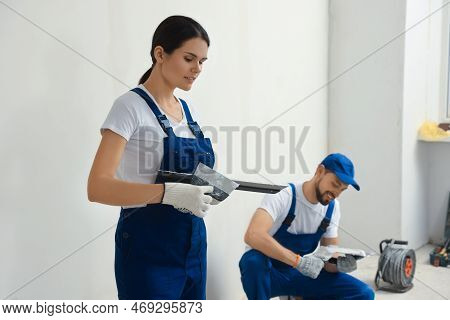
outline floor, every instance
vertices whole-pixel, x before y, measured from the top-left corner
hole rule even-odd
[[[376,291],[376,299],[383,300],[413,300],[424,299],[428,300],[443,299],[450,299],[450,267],[435,267],[429,264],[429,254],[433,249],[434,245],[426,245],[416,251],[416,270],[413,282],[414,287],[406,293],[392,293],[380,290]],[[350,274],[369,284],[375,289],[374,280],[378,264],[378,256],[370,256],[358,262],[358,270]]]

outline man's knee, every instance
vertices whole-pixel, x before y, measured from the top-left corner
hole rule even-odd
[[[253,273],[258,272],[265,271],[269,271],[269,259],[265,255],[260,252],[256,250],[252,249],[244,254],[241,259],[239,263],[240,271],[243,276],[247,270]]]

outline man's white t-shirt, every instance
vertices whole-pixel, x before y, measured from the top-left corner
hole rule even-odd
[[[329,205],[325,206],[319,203],[315,204],[308,201],[304,195],[302,187],[304,182],[296,182],[295,185],[296,198],[295,217],[287,231],[293,234],[300,234],[315,233],[319,227],[326,214]],[[280,227],[288,214],[292,201],[292,191],[290,186],[275,194],[266,194],[259,207],[267,211],[274,221],[273,225],[269,231],[269,235],[273,236]],[[330,224],[322,237],[333,238],[338,236],[338,226],[340,218],[340,206],[338,200],[335,199],[335,204]],[[252,249],[247,246],[246,250]]]
[[[142,99],[136,92],[128,91],[116,99],[109,113],[100,130],[109,129],[118,134],[127,140],[123,154],[119,165],[116,171],[116,178],[128,182],[154,184],[163,156],[163,139],[167,136],[161,127],[155,116],[144,99]],[[179,123],[176,122],[167,115],[176,137],[195,138],[188,126],[186,116],[182,107],[183,115],[183,120]],[[152,99],[158,107],[162,114],[165,114],[153,97],[143,85],[137,86],[145,91]],[[197,115],[190,105],[188,104],[192,118],[197,122]],[[142,205],[124,206],[124,208],[143,207],[147,204]]]

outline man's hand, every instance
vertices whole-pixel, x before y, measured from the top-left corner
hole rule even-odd
[[[316,279],[324,266],[324,262],[319,258],[312,255],[313,256],[307,256],[301,257],[299,262],[296,268],[300,273],[313,279]]]
[[[336,273],[338,272],[337,267],[338,266],[334,263],[329,262],[325,262],[324,268],[327,272],[332,273]]]

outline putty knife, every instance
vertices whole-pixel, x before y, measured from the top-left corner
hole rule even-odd
[[[228,179],[228,178],[216,171],[201,163],[199,163],[194,173],[192,174],[167,171],[160,170],[159,173],[165,182],[169,182],[186,183],[196,185],[209,185],[214,187],[213,191],[210,195],[215,199],[219,201],[225,200],[234,190],[238,190],[251,192],[266,193],[274,194],[285,188],[287,186],[265,184],[259,183],[241,181]]]

